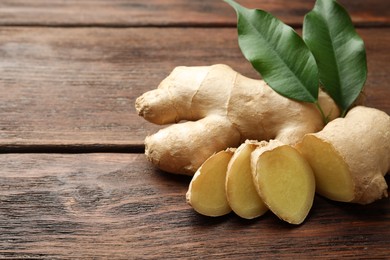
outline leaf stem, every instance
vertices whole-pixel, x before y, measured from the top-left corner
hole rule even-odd
[[[315,105],[321,114],[321,115],[323,119],[323,121],[325,125],[329,122],[329,118],[326,116],[325,115],[323,110],[319,104],[317,100],[316,102],[314,102]]]
[[[341,111],[341,113],[340,117],[345,117],[346,113],[347,115],[347,111],[345,108],[342,113]]]

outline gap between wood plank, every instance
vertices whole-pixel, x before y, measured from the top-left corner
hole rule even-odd
[[[0,148],[0,154],[13,153],[60,153],[67,154],[90,153],[144,153],[145,147],[144,145],[116,145],[94,144],[66,145],[35,144],[30,146],[22,145],[2,145]]]

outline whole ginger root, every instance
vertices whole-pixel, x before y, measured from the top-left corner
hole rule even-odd
[[[168,77],[161,82],[157,89],[145,93],[136,100],[135,106],[140,116],[153,123],[161,125],[166,124],[172,124],[145,139],[145,154],[150,161],[164,171],[180,174],[193,175],[203,162],[213,154],[229,147],[237,147],[247,139],[258,140],[264,140],[277,139],[287,144],[297,144],[306,133],[317,132],[325,126],[321,115],[315,105],[291,100],[280,95],[271,89],[264,81],[247,78],[226,65],[217,64],[210,66],[188,67],[181,66],[174,69]],[[331,120],[339,116],[339,110],[332,99],[320,90],[319,103],[328,119]]]

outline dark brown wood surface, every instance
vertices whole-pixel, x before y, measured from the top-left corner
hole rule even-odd
[[[259,77],[242,56],[238,47],[234,11],[221,1],[159,0],[144,1],[120,0],[69,0],[5,0],[0,3],[0,259],[200,259],[311,259],[318,256],[327,259],[387,259],[390,253],[390,211],[389,198],[364,206],[336,203],[317,196],[309,216],[303,225],[293,226],[282,222],[271,213],[251,221],[241,219],[233,214],[218,218],[204,217],[194,212],[184,201],[190,177],[172,175],[157,170],[144,158],[143,138],[161,128],[139,118],[134,108],[134,100],[144,92],[156,88],[159,83],[177,65],[193,66],[226,63],[243,74],[254,78]],[[378,108],[390,114],[390,55],[389,4],[387,0],[339,0],[348,10],[366,44],[369,72],[366,85],[367,105]],[[312,8],[314,1],[255,0],[241,0],[243,6],[264,8],[299,30],[305,13]]]

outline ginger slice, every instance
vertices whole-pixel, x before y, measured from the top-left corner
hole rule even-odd
[[[301,224],[307,216],[312,206],[315,193],[315,180],[313,172],[308,163],[300,154],[297,150],[290,146],[277,141],[273,140],[267,146],[258,148],[252,155],[252,172],[257,190],[260,196],[269,209],[282,220],[292,224]]]
[[[232,210],[239,216],[246,219],[252,219],[263,215],[268,209],[258,194],[254,185],[252,177],[250,161],[251,157],[251,154],[258,146],[256,141],[247,141],[238,147],[229,163],[226,178],[226,194],[228,202]]]
[[[228,150],[221,151],[213,155],[206,160],[197,171],[191,180],[188,191],[186,194],[187,203],[192,206],[194,210],[203,215],[217,217],[215,216],[220,216],[230,213],[231,209],[227,200],[225,190],[225,183],[228,164],[233,154],[234,149],[226,149]]]

